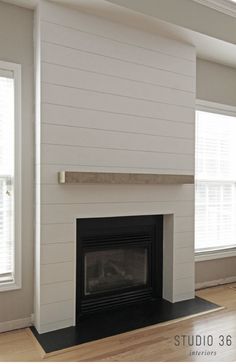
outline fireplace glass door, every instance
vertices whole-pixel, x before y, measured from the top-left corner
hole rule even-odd
[[[162,247],[163,237],[162,239],[163,216],[125,216],[123,217],[114,217],[77,219],[77,268],[76,277],[77,281],[76,300],[76,321],[79,322],[89,315],[108,310],[119,309],[125,305],[136,304],[143,302],[147,302],[162,296],[162,258],[163,254]]]
[[[138,287],[147,285],[148,275],[148,249],[146,246],[142,247],[123,247],[111,249],[107,249],[92,251],[88,251],[85,253],[84,266],[84,296],[112,291]]]

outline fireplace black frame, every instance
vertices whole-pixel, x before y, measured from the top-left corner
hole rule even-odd
[[[76,270],[76,319],[77,323],[83,318],[95,312],[105,310],[112,309],[129,304],[151,301],[162,297],[163,263],[163,215],[144,215],[140,216],[109,217],[103,218],[87,218],[77,219],[76,229],[77,237],[77,252],[76,257],[77,261]],[[84,261],[85,253],[90,251],[116,248],[117,247],[143,247],[147,248],[148,254],[148,275],[147,284],[134,287],[125,288],[102,293],[98,293],[87,296],[84,293],[84,280],[83,276],[84,270]],[[120,237],[127,237],[125,241],[121,242]]]

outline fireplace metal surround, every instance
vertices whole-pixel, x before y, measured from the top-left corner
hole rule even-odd
[[[148,216],[136,216],[77,219],[77,272],[76,277],[77,281],[76,285],[77,289],[76,296],[76,311],[77,323],[83,318],[95,312],[105,310],[109,310],[126,305],[155,300],[162,297],[163,248],[163,215],[150,215]]]

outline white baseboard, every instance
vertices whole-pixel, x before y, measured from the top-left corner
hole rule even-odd
[[[222,279],[210,281],[197,283],[196,282],[195,289],[198,290],[211,287],[222,285],[230,283],[232,283],[236,282],[236,276],[232,276],[234,277],[229,277]]]
[[[24,318],[10,321],[2,322],[0,322],[0,333],[9,331],[19,329],[28,327],[32,325],[32,317],[26,317],[28,318]]]

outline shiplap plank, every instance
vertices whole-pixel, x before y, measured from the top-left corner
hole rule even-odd
[[[41,285],[54,283],[59,282],[70,281],[74,280],[74,265],[70,262],[64,262],[62,263],[58,263],[45,265],[41,265]]]
[[[185,278],[194,277],[194,268],[192,262],[192,261],[189,263],[184,263],[176,264],[175,269],[175,279],[177,280]]]
[[[70,262],[74,260],[75,252],[75,244],[73,243],[69,243],[69,242],[64,244],[62,243],[58,244],[42,245],[41,250],[41,264],[51,264],[65,262]]]
[[[194,231],[192,228],[192,231],[182,232],[175,232],[175,245],[176,249],[181,248],[188,248],[189,246],[193,246],[194,242]]]
[[[159,86],[132,81],[115,77],[98,74],[56,65],[52,64],[44,63],[42,65],[42,81],[48,82],[54,84],[59,84],[65,86],[78,88],[82,89],[108,93],[146,100],[159,102],[170,103],[170,100],[174,100],[175,105],[185,106],[194,105],[195,101],[195,94],[191,93]]]
[[[109,201],[118,202],[134,202],[140,199],[147,202],[158,201],[167,201],[171,202],[182,201],[193,201],[194,195],[194,186],[190,185],[182,185],[174,187],[170,185],[162,186],[157,186],[151,185],[147,187],[144,185],[140,186],[134,185],[84,185],[80,186],[76,185],[69,186],[53,185],[43,185],[41,191],[42,203],[57,203],[61,204],[66,203],[88,203],[111,202]]]
[[[76,88],[67,87],[46,83],[42,83],[42,102],[50,103],[60,105],[83,108],[88,108],[111,112],[124,113],[131,115],[137,115],[145,117],[150,117],[170,120],[177,121],[192,122],[194,119],[195,110],[193,105],[186,107],[176,105],[171,103],[172,101],[168,104],[145,100],[138,99],[112,94],[102,93],[94,91],[81,90]]]
[[[41,304],[43,305],[51,303],[74,299],[74,282],[72,281],[68,281],[66,282],[60,282],[48,285],[42,285],[41,288]]]
[[[194,266],[194,249],[193,238],[192,238],[189,244],[189,246],[181,248],[175,248],[174,260],[176,264],[184,263],[188,262],[193,264]]]
[[[177,73],[193,77],[195,73],[195,62],[175,57],[162,53],[157,53],[145,48],[136,47],[131,44],[122,43],[93,34],[81,31],[60,25],[48,22],[42,22],[42,40],[77,49],[82,49],[92,53],[103,55],[118,59],[122,59],[136,64],[140,64],[155,68]]]
[[[74,308],[74,304],[73,300],[69,300],[65,301],[48,304],[42,305],[41,308],[41,324],[49,324],[53,322],[69,319]]]
[[[194,297],[195,284],[194,280],[194,276],[192,276],[190,280],[190,277],[183,278],[179,279],[176,279],[174,282],[174,294],[181,295],[188,292],[192,292],[192,293]]]
[[[194,219],[191,217],[175,217],[174,224],[174,232],[177,233],[186,232],[190,232],[194,231]],[[184,198],[183,195],[182,198]]]
[[[75,224],[71,223],[67,224],[55,224],[41,225],[41,244],[48,244],[61,243],[74,242],[76,238],[76,229]]]
[[[103,18],[102,19],[96,16],[86,14],[81,12],[58,6],[50,4],[49,2],[43,2],[43,19],[47,21],[56,23],[98,35],[102,37],[113,39],[120,42],[129,43],[144,48],[149,48],[149,49],[157,52],[161,52],[177,57],[190,60],[191,61],[195,61],[195,48],[189,44],[184,44],[183,42],[179,42],[169,38],[159,36],[156,31],[154,34],[133,28],[124,24],[120,24]]]
[[[135,134],[135,133],[143,135],[154,135],[190,139],[194,139],[194,125],[189,119],[186,123],[173,121],[163,120],[156,118],[147,118],[136,115],[127,115],[119,113],[105,112],[104,111],[73,108],[61,105],[43,104],[42,107],[42,122],[58,125],[72,126],[86,128],[105,131],[110,130],[116,132],[125,132]]]
[[[194,139],[182,139],[182,138],[151,136],[128,133],[123,133],[110,131],[82,129],[81,128],[42,124],[42,131],[41,129],[43,143],[50,144],[87,147],[98,148],[103,148],[124,150],[145,151],[151,151],[163,153],[189,154],[193,155],[194,151]]]
[[[88,53],[86,51],[77,49],[70,48],[52,43],[42,42],[42,61],[67,67],[70,67],[106,75],[114,76],[130,80],[137,81],[144,84],[148,84],[172,88],[192,93],[194,93],[195,86],[195,82],[194,78],[163,70],[136,64],[132,64],[124,60],[115,59],[103,55]]]
[[[195,297],[195,292],[191,290],[191,291],[179,294],[175,292],[174,301],[174,302],[178,302],[187,300],[192,299]]]
[[[194,164],[194,155],[176,154],[171,154],[154,152],[132,151],[126,150],[104,149],[71,146],[55,145],[46,145],[42,145],[42,163],[49,164],[62,164],[75,165],[80,164],[89,166],[110,166],[117,167],[121,166],[138,168],[144,166],[147,168],[174,169],[185,169],[193,172]]]
[[[108,203],[74,204],[50,204],[41,206],[42,218],[42,224],[62,223],[63,224],[75,222],[76,218],[90,217],[121,216],[159,214],[168,214],[175,213],[180,216],[185,216],[186,215],[193,216],[194,212],[193,201],[181,201],[173,203],[174,202],[162,202],[156,201],[148,202],[140,200],[135,202]]]
[[[74,318],[73,316],[68,319],[64,320],[60,320],[50,323],[41,324],[40,327],[40,331],[41,335],[43,333],[52,331],[57,330],[64,328],[70,327],[74,325]]]

